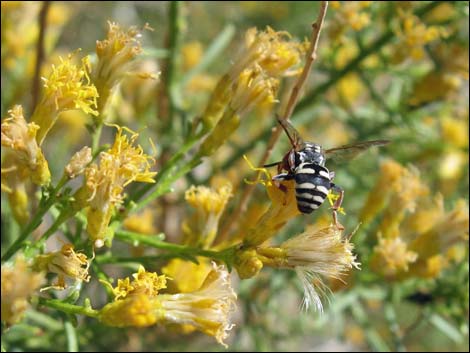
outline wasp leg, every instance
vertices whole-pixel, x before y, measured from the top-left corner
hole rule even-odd
[[[331,188],[334,192],[338,193],[339,195],[338,199],[335,201],[332,207],[333,213],[333,220],[335,225],[339,230],[343,230],[345,229],[343,225],[338,221],[337,214],[338,209],[340,208],[344,197],[344,190],[339,186],[332,183]]]
[[[286,186],[279,183],[281,181],[288,180],[292,180],[294,177],[294,175],[287,173],[280,173],[272,178],[273,181],[277,182],[276,184],[279,189],[285,193],[287,193],[288,190]]]

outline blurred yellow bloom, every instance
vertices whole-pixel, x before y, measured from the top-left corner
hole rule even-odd
[[[203,47],[200,41],[193,41],[186,43],[182,46],[181,51],[183,61],[182,64],[182,68],[185,72],[191,69],[199,63],[202,57],[203,53]]]
[[[38,271],[42,271],[56,273],[58,276],[57,283],[51,287],[43,288],[43,290],[51,288],[56,289],[65,289],[66,287],[65,278],[67,277],[76,280],[88,282],[90,278],[88,270],[90,263],[85,254],[81,253],[76,253],[72,244],[66,244],[62,246],[61,250],[41,255],[36,256],[33,264],[33,268]]]
[[[37,141],[41,145],[46,135],[50,129],[55,123],[59,114],[63,111],[75,109],[80,109],[88,114],[96,115],[99,113],[94,108],[97,104],[98,93],[96,88],[90,81],[89,75],[90,67],[89,57],[84,57],[81,62],[81,66],[73,65],[71,53],[66,59],[60,58],[60,63],[58,66],[52,65],[52,71],[47,78],[43,78],[44,82],[44,88],[42,97],[35,110],[31,120],[39,126],[39,130],[36,137]]]
[[[15,260],[14,264],[10,266],[5,264],[1,266],[1,320],[8,325],[12,325],[20,321],[24,312],[29,307],[28,300],[41,285],[44,280],[44,274],[35,272],[32,271],[25,260],[22,256],[18,256]]]
[[[402,188],[408,189],[409,192],[405,195],[409,200],[409,207],[412,208],[414,207],[413,199],[415,199],[413,192],[416,188],[421,189],[416,171],[413,169],[409,171],[397,162],[392,160],[386,160],[381,164],[380,175],[373,189],[369,193],[368,198],[365,203],[360,215],[361,222],[367,223],[384,207],[387,200],[392,192],[398,193],[401,192]],[[412,180],[416,181],[412,184],[416,187],[406,187],[406,179],[408,175],[412,176]],[[403,205],[407,201],[398,196],[396,200],[398,202],[402,201]]]
[[[186,201],[194,208],[194,214],[183,224],[183,229],[185,236],[185,243],[194,246],[200,246],[203,248],[209,248],[215,239],[217,233],[219,221],[222,214],[228,201],[232,196],[232,187],[228,181],[216,189],[210,188],[203,186],[192,186],[186,191],[185,196]]]
[[[399,182],[389,186],[392,192],[379,229],[384,238],[398,236],[399,232],[398,228],[405,216],[406,212],[414,213],[415,211],[417,200],[421,197],[426,195],[429,193],[429,189],[420,179],[419,173],[417,169],[411,166],[407,168],[403,168]]]
[[[50,173],[47,162],[35,138],[39,128],[38,124],[32,123],[26,123],[23,114],[23,108],[19,105],[17,105],[7,112],[11,115],[1,123],[1,143],[3,147],[9,148],[15,162],[9,161],[19,169],[26,169],[33,182],[38,185],[44,185],[50,183]]]
[[[114,209],[116,205],[121,203],[123,198],[123,188],[133,181],[153,183],[156,172],[150,172],[151,162],[152,158],[144,153],[142,148],[138,145],[134,147],[138,134],[127,129],[131,134],[130,140],[123,132],[125,128],[117,127],[117,132],[113,146],[108,150],[100,154],[100,165],[93,164],[85,169],[85,187],[89,195],[88,201],[90,207],[87,214],[88,222],[87,230],[91,238],[96,246],[102,246],[104,241],[109,239],[110,235],[107,228]]]
[[[100,320],[108,325],[120,327],[133,326],[149,326],[155,323],[170,324],[181,324],[190,325],[204,333],[215,337],[218,342],[225,345],[224,340],[228,337],[228,332],[233,326],[230,322],[230,315],[234,308],[236,300],[236,295],[231,287],[229,274],[223,267],[213,264],[213,269],[208,275],[199,289],[190,293],[166,294],[158,294],[158,290],[164,288],[166,281],[165,276],[159,276],[155,273],[146,272],[141,266],[138,274],[134,274],[134,281],[127,278],[123,281],[119,281],[115,291],[116,296],[115,301],[104,306],[100,312]]]
[[[447,73],[444,71],[438,71],[432,70],[427,74],[415,83],[411,96],[408,101],[413,106],[417,106],[438,100],[444,99],[453,93],[457,92],[463,81],[458,75],[451,73]]]
[[[447,35],[445,29],[439,26],[428,26],[412,13],[412,9],[404,10],[399,8],[398,12],[400,20],[399,26],[395,30],[395,32],[400,41],[396,46],[394,55],[393,62],[397,64],[408,58],[412,58],[414,60],[421,60],[425,55],[424,46],[427,44]]]
[[[469,128],[468,124],[468,120],[451,118],[452,117],[445,117],[441,122],[441,132],[443,140],[447,143],[459,148],[463,148],[468,147],[469,143],[469,134],[468,132]]]
[[[331,7],[334,11],[334,19],[331,23],[328,29],[329,31],[329,37],[334,41],[343,41],[344,39],[343,34],[350,28],[355,31],[359,31],[366,27],[370,24],[370,14],[365,10],[371,5],[372,1],[346,1],[342,2],[338,1],[330,1]]]
[[[397,273],[408,271],[409,265],[417,260],[418,255],[416,252],[409,250],[409,245],[398,236],[393,238],[385,238],[379,235],[379,243],[374,249],[374,253],[371,262],[371,268],[375,271],[381,273],[387,277],[394,277]]]

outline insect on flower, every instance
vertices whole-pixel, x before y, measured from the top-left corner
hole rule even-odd
[[[272,177],[274,181],[294,180],[297,205],[299,211],[305,214],[310,214],[321,206],[330,191],[336,192],[339,196],[332,206],[333,212],[333,220],[338,228],[344,228],[337,222],[337,212],[343,202],[344,190],[333,182],[335,175],[335,171],[329,171],[325,166],[326,159],[330,159],[339,162],[353,158],[358,154],[373,146],[381,146],[390,142],[387,140],[376,140],[356,143],[325,150],[321,145],[310,142],[304,142],[295,128],[286,120],[278,119],[278,121],[286,133],[291,143],[292,148],[283,158],[280,162],[264,165],[264,167],[278,166],[278,175]],[[280,185],[280,188],[286,191],[284,186]]]

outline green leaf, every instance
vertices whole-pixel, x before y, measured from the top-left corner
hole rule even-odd
[[[429,319],[430,323],[434,326],[450,339],[456,343],[458,344],[463,342],[463,337],[459,330],[450,323],[444,318],[438,314],[433,313]]]

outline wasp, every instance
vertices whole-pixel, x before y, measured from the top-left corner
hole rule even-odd
[[[280,125],[281,125],[290,141],[292,147],[285,155],[281,161],[263,166],[268,167],[277,166],[278,174],[273,177],[273,181],[295,180],[295,191],[297,207],[300,212],[306,214],[310,214],[321,206],[331,191],[337,193],[338,197],[332,206],[333,214],[333,220],[337,227],[343,228],[337,220],[337,212],[343,202],[344,194],[344,190],[333,182],[335,175],[335,171],[329,171],[325,166],[326,160],[331,159],[338,162],[353,158],[358,154],[374,146],[382,146],[387,144],[391,141],[385,140],[377,140],[355,143],[329,149],[324,149],[321,145],[310,142],[304,142],[295,128],[286,120],[277,119]],[[280,185],[281,189],[286,190]]]

